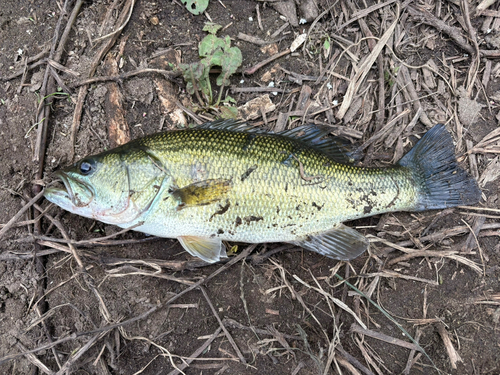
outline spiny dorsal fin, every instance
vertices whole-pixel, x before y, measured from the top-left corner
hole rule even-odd
[[[198,129],[207,129],[222,130],[239,132],[256,133],[270,133],[263,129],[258,127],[252,126],[248,123],[237,120],[231,119],[220,119],[214,121],[205,123],[200,125],[195,128]]]
[[[326,232],[314,235],[309,235],[307,239],[291,242],[294,244],[304,248],[318,253],[333,259],[344,260],[344,261],[354,259],[363,253],[367,249],[369,244],[367,239],[361,234],[355,230],[342,224],[338,224],[332,229]]]
[[[172,196],[179,201],[178,210],[188,207],[205,205],[222,200],[230,189],[232,185],[231,180],[223,179],[207,179],[209,180],[200,181],[193,183],[182,188],[174,189],[171,190]]]
[[[278,135],[299,140],[308,146],[321,151],[338,162],[347,164],[351,164],[360,160],[361,155],[355,151],[353,151],[349,141],[341,137],[327,136],[331,131],[328,127],[313,125],[306,125],[276,133],[252,126],[245,122],[229,119],[231,120],[216,120],[212,122],[208,122],[197,127],[201,129],[211,129],[262,134],[278,134]]]

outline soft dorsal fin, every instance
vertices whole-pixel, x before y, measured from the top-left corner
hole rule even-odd
[[[223,179],[209,179],[207,180],[199,181],[186,186],[185,187],[171,190],[172,196],[179,201],[178,210],[189,207],[205,205],[222,200],[230,189],[232,185],[231,180]]]
[[[332,130],[325,126],[318,126],[313,124],[300,126],[295,128],[276,133],[252,126],[247,123],[231,119],[232,120],[217,120],[205,123],[197,127],[201,129],[211,129],[261,134],[274,134],[298,140],[310,147],[319,150],[338,162],[346,164],[351,164],[360,160],[361,155],[355,151],[353,151],[349,141],[341,137],[327,136]]]
[[[309,235],[306,239],[292,242],[291,243],[326,256],[330,258],[344,261],[353,259],[359,256],[367,249],[369,244],[367,238],[355,230],[342,224],[338,224],[332,230],[314,235]]]
[[[220,238],[215,237],[211,238],[207,237],[189,236],[181,236],[177,238],[185,250],[193,256],[197,257],[209,263],[213,263],[217,262],[222,258],[227,258],[226,249]]]

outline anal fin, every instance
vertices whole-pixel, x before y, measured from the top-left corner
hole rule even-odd
[[[353,229],[342,224],[338,224],[332,229],[326,232],[313,235],[309,235],[306,239],[290,242],[296,245],[315,252],[333,259],[342,260],[351,260],[359,256],[367,249],[369,244],[367,239],[360,233]]]
[[[182,188],[174,189],[171,193],[173,197],[179,201],[178,210],[188,207],[205,205],[222,200],[231,188],[231,180],[225,179],[207,179],[209,180],[200,181],[193,183]]]
[[[213,263],[218,262],[221,258],[225,258],[227,257],[225,245],[223,244],[221,239],[216,237],[212,238],[207,237],[189,236],[181,236],[177,238],[185,250],[193,256],[197,257],[209,263]]]

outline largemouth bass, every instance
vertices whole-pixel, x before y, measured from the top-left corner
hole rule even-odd
[[[427,132],[409,153],[394,166],[387,168],[367,168],[355,166],[341,144],[327,135],[328,131],[312,126],[304,126],[276,134],[259,131],[246,124],[233,121],[215,121],[196,128],[171,131],[148,136],[96,155],[86,157],[68,168],[56,172],[65,187],[49,187],[44,194],[48,200],[73,213],[108,223],[157,236],[178,239],[186,251],[208,262],[216,262],[227,255],[222,240],[253,243],[276,242],[289,242],[334,259],[349,260],[361,255],[368,247],[368,240],[354,229],[345,226],[342,222],[388,212],[436,209],[477,203],[482,195],[477,184],[457,163],[451,137],[443,125],[437,125]]]

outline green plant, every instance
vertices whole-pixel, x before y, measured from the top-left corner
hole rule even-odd
[[[387,70],[385,70],[384,73],[384,77],[385,81],[389,84],[389,87],[391,87],[395,84],[397,75],[399,71],[400,67],[395,67],[391,70],[393,71]]]
[[[181,0],[181,2],[185,5],[187,10],[193,14],[198,15],[204,12],[208,6],[209,0]]]
[[[219,106],[224,87],[230,84],[229,77],[234,74],[242,62],[242,55],[239,47],[231,47],[231,41],[228,35],[223,39],[216,36],[217,32],[222,26],[212,23],[207,23],[203,29],[209,33],[199,44],[199,53],[200,61],[188,64],[180,64],[179,67],[187,84],[187,91],[192,95],[196,95],[202,106],[209,106],[213,104],[213,97],[209,74],[212,67],[217,66],[221,67],[221,72],[216,80],[216,84],[220,87],[219,96],[215,105]],[[226,98],[225,102],[229,102],[231,98]]]
[[[330,53],[331,47],[331,40],[329,36],[327,35],[326,35],[323,42],[323,49],[324,57],[327,59]]]

